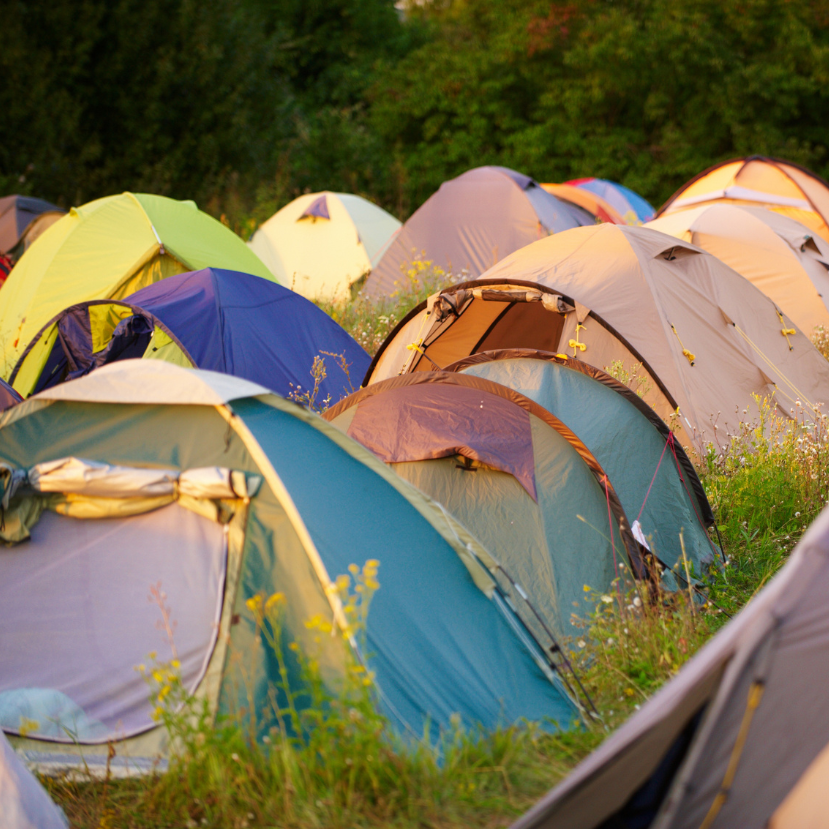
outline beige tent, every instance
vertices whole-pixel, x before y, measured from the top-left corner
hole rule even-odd
[[[826,689],[829,665],[829,510],[814,523],[774,581],[636,714],[556,788],[514,825],[513,829],[592,829],[635,826],[644,829],[826,829],[829,825],[829,699]]]
[[[411,371],[433,370],[478,352],[503,348],[531,348],[570,355],[622,377],[636,370],[644,384],[632,383],[659,415],[676,429],[683,445],[699,452],[710,441],[721,442],[754,405],[753,395],[774,395],[781,410],[788,414],[800,403],[809,414],[817,403],[829,402],[829,364],[785,315],[753,285],[715,257],[694,246],[650,229],[603,224],[568,231],[539,241],[516,252],[472,282],[450,287],[428,299],[405,317],[381,347],[367,374],[366,383]]]
[[[829,330],[829,243],[801,223],[762,207],[714,203],[665,215],[651,222],[647,226],[696,245],[716,256],[754,284],[788,315],[803,332],[810,336],[818,324]]]
[[[829,241],[829,185],[811,171],[794,163],[762,156],[752,156],[720,163],[702,172],[678,190],[658,212],[657,217],[705,203],[718,202],[763,206],[801,222]]]
[[[348,297],[351,286],[366,276],[377,263],[401,226],[397,219],[378,206],[356,195],[330,192],[304,194],[287,205],[260,226],[248,244],[280,282],[310,299],[321,297]]]

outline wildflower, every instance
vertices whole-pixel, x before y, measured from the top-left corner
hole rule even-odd
[[[258,594],[246,600],[246,605],[251,612],[257,612],[261,606],[262,602],[262,597]]]
[[[347,590],[350,584],[350,576],[343,574],[338,576],[336,580],[336,586],[338,590],[343,591]]]
[[[580,649],[582,649],[586,647],[586,643],[583,639],[579,639],[581,640],[578,640],[577,644]]]
[[[181,664],[179,660],[175,659],[170,662],[172,668],[177,670],[179,669]]]
[[[380,562],[375,559],[371,559],[366,562],[366,568],[373,569],[375,570],[379,568]]]
[[[630,687],[626,688],[624,692],[626,696],[630,697],[634,695],[635,691],[631,688]]]
[[[279,592],[273,594],[269,597],[265,603],[265,611],[267,612],[277,605],[281,604],[285,601],[285,597],[283,593]]]
[[[795,512],[795,517],[799,517],[801,513],[799,512]]]
[[[234,752],[234,753],[231,754],[231,759],[235,762],[240,762],[240,758],[238,754]]]
[[[298,652],[299,650],[299,646],[297,642],[291,642],[288,646],[290,650],[294,652]]]
[[[351,563],[348,568],[349,572],[355,575],[356,575],[360,572],[360,568],[355,564]]]
[[[641,606],[642,602],[640,598],[636,597],[633,599],[633,603],[637,608]]]
[[[613,645],[615,640],[611,637],[610,639],[609,637],[606,643],[609,647]]]
[[[590,586],[589,586],[585,584],[583,587],[584,592],[590,592],[591,590]]]
[[[608,604],[612,603],[612,598],[608,595],[605,594],[601,596],[601,601],[606,604]]]

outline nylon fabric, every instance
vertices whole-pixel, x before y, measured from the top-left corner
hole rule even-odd
[[[377,486],[374,474],[312,427],[250,399],[235,406],[272,461],[290,491],[329,573],[345,573],[350,562],[346,550],[360,549],[363,556],[380,560],[380,587],[373,601],[367,630],[370,665],[376,672],[384,708],[400,731],[422,735],[429,722],[433,740],[439,729],[449,727],[452,713],[460,713],[464,724],[490,727],[522,717],[533,719],[548,717],[567,728],[574,720],[574,709],[562,692],[548,681],[531,656],[517,642],[507,622],[476,587],[456,554],[432,528],[424,526],[409,503],[390,486]],[[336,476],[319,477],[314,471],[334,466],[341,470]],[[452,664],[454,677],[447,677],[439,666]]]
[[[662,561],[673,567],[683,560],[679,536],[682,531],[688,558],[698,578],[713,560],[712,546],[680,477],[672,454],[660,464],[666,446],[665,439],[644,416],[620,394],[586,375],[553,362],[527,358],[499,359],[468,366],[462,371],[509,387],[533,400],[556,416],[577,433],[607,473],[628,516],[632,518],[638,516],[648,543]]]

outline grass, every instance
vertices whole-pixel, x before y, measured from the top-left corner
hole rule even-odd
[[[248,739],[245,729],[231,720],[214,729],[193,710],[186,722],[176,711],[183,698],[167,665],[151,690],[157,699],[166,683],[172,707],[161,705],[161,716],[182,749],[167,773],[142,779],[95,782],[57,778],[43,781],[77,829],[168,827],[414,827],[507,826],[599,744],[687,661],[733,614],[746,605],[783,564],[798,539],[829,498],[829,442],[825,417],[808,424],[799,411],[786,420],[761,400],[759,421],[744,425],[707,453],[700,473],[716,516],[729,563],[707,575],[709,602],[703,604],[683,592],[597,596],[595,616],[584,621],[583,635],[569,643],[573,661],[602,719],[575,733],[552,735],[533,724],[521,724],[486,735],[457,731],[445,735],[440,763],[435,752],[423,746],[407,751],[385,736],[383,718],[375,711],[356,665],[338,698],[317,697],[308,707],[313,723],[284,708],[281,717],[296,718],[293,739],[277,728],[269,745],[259,746]],[[403,314],[402,304],[412,304],[449,277],[422,264],[411,277],[397,304],[379,308],[362,303],[325,308],[372,350]],[[252,607],[274,646],[279,645],[278,598]],[[306,664],[308,686],[315,686],[312,658]]]

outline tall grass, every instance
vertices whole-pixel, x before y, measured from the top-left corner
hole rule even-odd
[[[729,564],[710,574],[704,588],[711,600],[704,603],[682,591],[672,594],[641,584],[620,603],[612,593],[595,595],[596,610],[566,647],[601,717],[577,731],[561,735],[547,734],[538,724],[522,723],[486,735],[455,728],[438,745],[402,746],[391,737],[357,669],[345,696],[312,699],[304,720],[297,714],[296,740],[277,729],[266,746],[251,740],[244,727],[230,718],[213,727],[197,718],[188,738],[177,737],[184,750],[173,758],[168,773],[136,780],[96,782],[52,778],[46,784],[77,827],[246,827],[393,826],[408,827],[505,826],[574,766],[667,680],[775,574],[800,536],[829,498],[829,444],[825,419],[783,418],[768,401],[759,401],[759,420],[745,424],[720,447],[710,447],[700,474],[716,514]],[[250,611],[259,614],[263,631],[270,611],[264,600]],[[306,662],[306,680],[313,681],[313,666]]]

